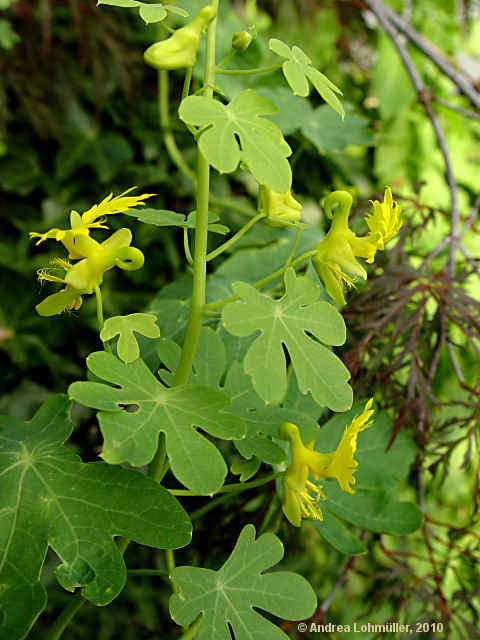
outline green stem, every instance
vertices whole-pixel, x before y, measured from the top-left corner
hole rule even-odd
[[[175,568],[174,551],[168,548],[165,552],[167,571],[168,569],[168,576],[172,573]]]
[[[158,483],[161,483],[163,479],[170,467],[170,463],[169,463],[168,459],[166,459],[158,477]]]
[[[94,289],[96,299],[97,313],[97,319],[99,332],[100,334],[104,326],[103,305],[102,296],[100,288],[97,284]],[[105,351],[111,352],[111,347],[108,341],[102,341]]]
[[[282,63],[274,65],[268,67],[248,69],[228,70],[230,69],[217,69],[217,73],[220,75],[249,75],[265,73],[276,71],[282,67]]]
[[[142,569],[129,569],[127,571],[128,575],[139,576],[159,576],[168,578],[169,574],[168,571],[164,570]]]
[[[290,164],[292,168],[293,169],[296,164],[308,145],[308,141],[304,139],[300,144],[296,147],[295,152],[290,161]]]
[[[172,161],[179,170],[182,173],[195,185],[195,174],[185,161],[181,152],[177,146],[171,129],[169,107],[169,95],[168,74],[168,70],[158,70],[158,99],[160,123],[163,134],[166,149],[169,156]]]
[[[289,254],[285,263],[285,266],[289,266],[292,260],[299,242],[300,235],[302,231],[302,229],[298,228],[297,233],[291,249]]]
[[[266,215],[263,213],[259,213],[248,221],[237,233],[228,240],[211,252],[207,254],[206,259],[208,261],[212,260],[222,253],[231,246],[237,241],[252,227],[261,219]]]
[[[220,68],[224,66],[226,64],[236,55],[237,51],[238,50],[233,50],[222,59],[216,66],[216,73],[218,73]]]
[[[60,614],[51,628],[46,640],[58,640],[62,635],[66,628],[77,612],[87,601],[82,596],[79,590],[72,598],[69,603]]]
[[[190,88],[192,76],[193,67],[188,67],[186,71],[183,88],[182,90],[181,99],[182,100],[188,96]]]
[[[96,298],[97,314],[97,319],[98,323],[99,333],[101,333],[104,325],[103,306],[102,295],[99,286],[95,284],[94,290]]]
[[[197,619],[185,632],[178,640],[193,640],[198,632],[201,624],[202,622],[203,616],[201,615]]]
[[[162,476],[163,471],[165,463],[166,455],[166,440],[165,436],[162,432],[159,437],[158,446],[155,455],[148,468],[148,474],[155,482],[159,483]]]
[[[190,516],[191,521],[193,522],[201,517],[210,511],[218,506],[227,502],[231,500],[233,496],[229,493],[228,493],[211,500],[209,503],[208,503],[199,508],[191,513]]]
[[[238,493],[261,486],[282,475],[285,472],[273,472],[251,482],[237,483],[227,484],[222,487],[212,495]],[[183,490],[169,489],[170,493],[175,496],[197,496],[202,495],[190,490]]]
[[[165,557],[168,574],[172,587],[173,592],[177,594],[179,593],[179,589],[176,584],[171,577],[171,575],[175,568],[175,564],[174,551],[171,549],[165,549]]]
[[[183,230],[184,251],[187,260],[190,265],[193,265],[193,260],[189,246],[188,229],[187,227],[184,227]]]
[[[289,264],[287,264],[268,276],[258,281],[252,285],[255,288],[260,288],[274,280],[285,272],[289,267],[293,267],[305,260],[316,254],[317,250],[311,250],[298,257]],[[239,300],[239,296],[233,296],[204,305],[204,310],[209,311],[220,307],[230,302],[233,302]]]
[[[199,150],[197,150],[197,192],[196,196],[197,204],[196,209],[197,213],[195,235],[192,300],[190,314],[179,363],[174,379],[173,384],[178,385],[185,384],[189,378],[203,320],[203,307],[205,303],[206,287],[206,265],[208,234],[208,216],[210,181],[210,165]],[[204,79],[205,88],[204,95],[212,98],[215,78],[215,50],[216,18],[209,25],[207,32],[205,72]],[[218,0],[213,0],[213,6],[218,7]]]

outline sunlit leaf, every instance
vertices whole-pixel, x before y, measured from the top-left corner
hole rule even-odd
[[[290,47],[280,40],[274,38],[269,41],[269,49],[281,57],[288,59],[282,64],[282,69],[285,77],[294,94],[304,97],[308,96],[310,92],[309,81],[311,82],[317,91],[327,104],[339,114],[343,119],[344,115],[344,109],[336,94],[342,94],[341,90],[332,83],[327,77],[314,67],[312,66],[310,58],[297,46]]]
[[[261,116],[275,113],[278,109],[271,101],[258,95],[255,91],[249,89],[239,93],[228,105],[204,96],[189,96],[182,101],[179,110],[179,117],[188,124],[205,128],[198,137],[199,149],[213,167],[222,173],[232,173],[242,160],[259,183],[264,184],[276,191],[284,193],[291,187],[291,170],[287,158],[291,153],[291,149],[284,139],[280,129],[270,120]]]
[[[324,345],[341,345],[345,339],[345,325],[339,312],[329,303],[317,301],[320,291],[319,286],[306,277],[298,277],[290,267],[285,274],[286,294],[279,300],[274,300],[246,283],[238,282],[231,286],[242,301],[227,304],[223,310],[222,321],[228,332],[244,337],[260,330],[261,334],[250,346],[244,360],[244,371],[251,376],[255,390],[267,403],[276,404],[281,401],[287,390],[286,360],[283,348],[287,349],[296,375],[299,389],[303,393],[311,392],[314,399],[321,406],[326,406],[335,411],[344,411],[352,405],[352,391],[347,382],[350,376],[347,369],[335,354]],[[307,335],[307,331],[317,339]]]
[[[101,340],[105,342],[112,339],[118,335],[117,352],[120,359],[127,363],[132,362],[138,358],[140,354],[139,347],[134,332],[138,333],[148,338],[156,338],[160,336],[160,330],[156,322],[156,317],[152,314],[140,313],[136,313],[125,316],[115,316],[107,319],[100,334]]]

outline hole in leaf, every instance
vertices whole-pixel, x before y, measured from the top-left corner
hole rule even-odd
[[[122,408],[125,412],[130,413],[135,413],[140,409],[139,405],[134,403],[130,404],[124,404],[120,403],[118,406]]]
[[[243,150],[240,138],[238,134],[236,133],[235,132],[234,136],[237,143],[241,151],[242,150]]]

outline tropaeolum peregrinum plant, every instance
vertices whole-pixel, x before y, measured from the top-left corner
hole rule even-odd
[[[82,213],[73,210],[65,227],[31,232],[37,243],[58,242],[59,257],[38,272],[40,281],[61,285],[36,305],[37,313],[46,317],[68,312],[82,313],[82,297],[95,294],[101,349],[87,356],[88,380],[72,383],[67,396],[55,395],[40,408],[29,423],[6,417],[0,419],[0,639],[22,640],[46,605],[46,592],[39,579],[48,546],[59,558],[55,574],[62,588],[77,592],[52,629],[51,638],[58,639],[84,601],[106,606],[125,585],[126,570],[122,555],[130,541],[166,550],[165,562],[174,590],[170,604],[171,617],[180,625],[189,625],[184,637],[223,640],[232,633],[236,640],[286,638],[284,631],[261,615],[263,610],[287,620],[306,619],[316,611],[316,593],[303,577],[286,572],[263,573],[282,559],[283,545],[272,531],[256,537],[252,524],[239,531],[236,546],[223,567],[175,567],[173,550],[191,543],[192,522],[180,502],[181,496],[201,497],[203,515],[220,503],[211,499],[216,493],[237,494],[278,479],[277,517],[267,521],[295,527],[311,520],[323,538],[345,553],[365,553],[365,545],[352,534],[345,522],[373,530],[404,534],[416,529],[422,520],[415,505],[398,501],[392,493],[414,455],[414,444],[404,435],[385,453],[391,430],[390,416],[374,416],[373,399],[362,399],[345,419],[354,399],[347,369],[333,350],[345,342],[345,323],[337,307],[345,305],[345,287],[367,277],[366,267],[401,228],[401,211],[388,186],[382,203],[375,201],[361,237],[348,227],[352,198],[348,191],[334,191],[325,197],[324,210],[331,223],[325,238],[301,221],[302,204],[292,194],[291,148],[270,116],[278,107],[251,88],[242,89],[228,102],[215,89],[215,74],[236,73],[224,66],[249,46],[255,30],[233,33],[232,52],[217,65],[215,41],[219,0],[203,5],[192,18],[181,7],[124,0],[103,0],[100,4],[138,9],[145,22],[161,22],[171,13],[187,22],[145,51],[145,61],[158,70],[160,113],[168,153],[196,189],[193,211],[178,212],[150,207],[155,194],[128,191],[108,196]],[[186,259],[193,268],[191,300],[181,300],[182,313],[189,308],[183,341],[171,329],[176,319],[150,309],[104,319],[101,287],[110,269],[139,270],[148,258],[136,246],[128,226],[109,232],[109,218],[125,213],[162,234],[162,226],[182,228]],[[211,280],[208,304],[206,263],[230,249],[256,224],[272,227],[294,240],[289,256],[258,282]],[[258,184],[258,211],[242,227],[208,252],[208,234],[225,235],[230,231],[210,208],[210,168],[225,173],[246,170]],[[294,93],[307,97],[310,80],[329,106],[343,117],[337,89],[298,47],[273,39],[264,53],[284,60],[263,69],[241,70],[244,75],[281,69]],[[95,410],[103,438],[102,461],[85,464],[65,444],[72,430],[69,413],[71,399]],[[186,163],[172,135],[168,110],[168,70],[176,70],[186,76],[178,113],[198,147],[196,172]],[[199,45],[206,33],[203,86],[190,96],[190,83]],[[328,409],[340,413],[321,429],[318,422]],[[318,278],[308,278],[302,271],[310,259]],[[225,485],[228,468],[240,478]],[[169,487],[168,491],[160,484],[168,473]],[[262,464],[274,470],[261,473]],[[226,298],[214,294],[223,288]]]

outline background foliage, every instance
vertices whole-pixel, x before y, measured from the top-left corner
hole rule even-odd
[[[477,266],[480,244],[475,220],[463,240],[468,253],[458,252],[454,282],[448,279],[444,268],[448,247],[440,245],[450,230],[449,195],[442,158],[429,121],[392,44],[360,2],[265,2],[256,14],[254,2],[236,3],[233,12],[224,0],[219,57],[229,52],[231,33],[255,20],[260,36],[234,65],[260,66],[273,60],[266,44],[270,33],[290,43],[300,42],[314,63],[344,91],[347,114],[343,123],[313,92],[308,102],[290,95],[279,71],[260,93],[282,107],[274,118],[294,150],[294,188],[318,234],[324,226],[319,200],[332,188],[353,188],[360,213],[389,183],[404,207],[405,227],[399,241],[369,276],[368,284],[353,293],[343,313],[350,333],[342,358],[350,369],[357,398],[374,395],[377,406],[386,410],[378,427],[399,471],[392,480],[383,469],[388,498],[418,500],[427,522],[414,536],[393,536],[367,531],[337,503],[328,504],[324,526],[308,524],[296,532],[281,519],[273,525],[290,550],[281,568],[300,572],[312,582],[321,603],[315,619],[337,623],[447,621],[449,638],[474,638],[479,627],[478,418],[479,279]],[[50,260],[49,245],[33,251],[27,232],[61,225],[70,208],[82,211],[111,191],[117,193],[134,184],[158,194],[154,207],[186,212],[193,208],[191,184],[168,159],[158,121],[155,73],[143,65],[141,53],[156,37],[158,26],[142,26],[134,12],[95,7],[91,0],[0,2],[0,180],[2,209],[0,339],[0,405],[2,412],[26,420],[52,391],[62,391],[83,374],[85,355],[99,347],[93,299],[86,300],[81,312],[46,320],[33,312],[40,298],[34,270]],[[165,227],[155,233],[132,217],[129,225],[148,258],[143,271],[110,273],[102,289],[107,316],[145,309],[168,316],[161,338],[182,339],[191,280],[184,263],[181,232]],[[132,577],[122,595],[107,609],[85,607],[69,628],[68,638],[176,638],[167,614],[170,588],[162,579]],[[479,79],[478,7],[473,1],[390,1],[391,5],[451,60],[459,62]],[[178,563],[218,569],[230,553],[241,525],[267,523],[276,488],[269,484],[260,491],[230,497],[226,505],[201,519],[194,546],[178,552]],[[286,232],[260,227],[246,237],[233,254],[216,262],[210,289],[220,298],[223,286],[239,278],[250,283],[271,272],[289,252]],[[466,220],[479,190],[478,174],[480,122],[436,103],[435,109],[446,136],[458,186],[461,218]],[[250,180],[240,171],[229,178],[215,174],[213,206],[222,223],[236,229],[255,208]],[[411,55],[435,96],[465,108],[471,107],[427,56],[412,48]],[[101,439],[92,413],[76,405],[74,447],[85,461],[96,459]],[[49,590],[49,607],[38,623],[38,634],[49,624],[70,596],[57,587],[48,565],[42,579]],[[227,96],[255,85],[244,77],[218,76],[218,83]],[[128,549],[127,564],[162,562],[151,550]],[[188,132],[175,122],[176,141],[190,161],[194,152]],[[229,357],[251,344],[224,339]],[[172,75],[171,98],[180,95],[182,78]],[[368,460],[359,459],[363,482],[368,484]],[[189,510],[201,506],[198,499],[183,500]],[[300,637],[289,622],[283,625],[292,638]],[[305,236],[303,251],[319,240]],[[354,523],[353,535],[337,516]],[[179,4],[188,10],[199,4],[190,0]],[[322,539],[336,540],[337,552]],[[328,443],[328,426],[321,433]]]

